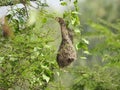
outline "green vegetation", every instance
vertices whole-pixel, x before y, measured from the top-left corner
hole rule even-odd
[[[93,0],[91,1],[87,0],[84,2],[78,2],[78,0],[74,0],[73,4],[74,6],[72,10],[68,4],[72,1],[70,0],[67,2],[59,0],[62,6],[67,6],[69,9],[63,13],[63,17],[67,23],[68,27],[72,28],[74,32],[74,46],[76,47],[78,58],[74,63],[66,68],[62,69],[59,68],[56,62],[56,54],[61,40],[60,35],[60,31],[59,24],[53,19],[58,15],[55,13],[50,13],[44,8],[48,5],[45,3],[39,5],[43,8],[38,9],[40,10],[34,11],[34,10],[29,12],[29,17],[27,17],[27,13],[25,8],[19,9],[12,9],[9,15],[5,16],[8,18],[9,25],[14,33],[14,38],[7,38],[3,37],[2,32],[2,27],[0,27],[0,86],[0,90],[120,90],[120,84],[119,86],[120,78],[120,30],[119,9],[120,5],[119,0],[105,0],[107,1],[102,0],[98,1],[99,0]]]

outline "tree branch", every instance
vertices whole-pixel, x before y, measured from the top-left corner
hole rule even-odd
[[[8,6],[11,5],[9,6],[14,5],[20,3],[20,0],[0,0],[0,6]],[[32,1],[37,1],[35,0],[29,0]]]

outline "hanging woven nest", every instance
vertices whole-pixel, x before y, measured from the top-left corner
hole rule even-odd
[[[66,27],[65,21],[62,19],[64,18],[56,17],[56,19],[60,25],[61,29],[61,32],[62,40],[60,45],[59,48],[57,55],[57,59],[56,57],[57,61],[57,62],[60,68],[61,68],[65,67],[69,65],[75,60],[76,60],[76,53],[75,49],[73,45],[73,37],[71,33],[71,30],[70,29]]]

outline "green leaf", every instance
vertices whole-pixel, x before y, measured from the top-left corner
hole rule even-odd
[[[79,3],[78,2],[78,0],[75,0],[74,3],[75,4]]]
[[[47,22],[47,18],[43,18],[42,21],[42,23],[46,23]]]
[[[4,57],[0,57],[0,62],[1,64],[4,59]]]
[[[90,55],[90,52],[88,51],[84,51],[84,54]]]
[[[79,50],[77,49],[82,49],[87,50],[88,49],[87,45],[83,42],[78,42],[80,43],[76,44],[76,49]]]
[[[75,33],[80,33],[80,31],[77,27],[75,30],[74,28]]]
[[[85,39],[81,39],[87,44],[89,44],[89,41]]]
[[[73,18],[71,22],[73,26],[75,24],[76,20],[76,18]]]
[[[66,6],[68,4],[66,2],[62,1],[60,2],[62,6]]]
[[[82,59],[86,60],[88,58],[84,57],[79,57]]]
[[[72,14],[74,14],[79,15],[80,13],[76,11],[73,11]]]
[[[42,75],[44,80],[46,80],[47,84],[49,82],[50,78],[51,77],[49,77],[44,74]]]

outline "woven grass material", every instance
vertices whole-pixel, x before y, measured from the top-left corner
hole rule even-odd
[[[62,18],[58,17],[56,19],[60,25],[61,29],[61,32],[62,40],[60,45],[59,48],[57,55],[57,59],[56,57],[57,61],[57,62],[60,68],[63,68],[69,65],[75,60],[76,60],[76,53],[75,49],[73,45],[73,37],[71,33],[70,29],[67,28],[65,22]]]

